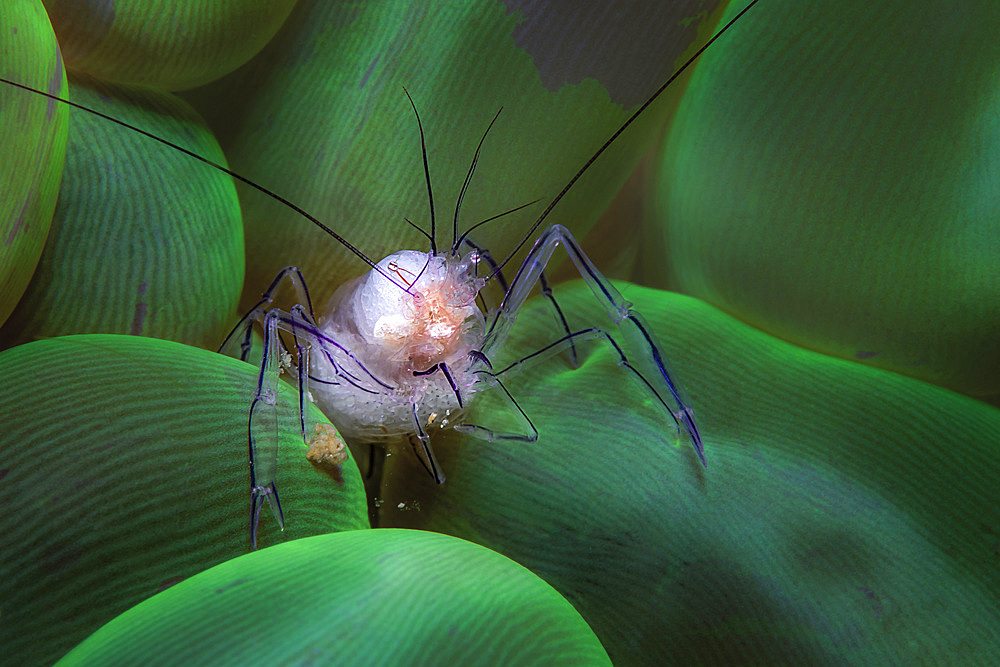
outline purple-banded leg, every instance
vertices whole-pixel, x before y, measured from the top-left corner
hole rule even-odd
[[[516,401],[499,378],[499,374],[486,369],[480,369],[475,371],[480,378],[480,382],[499,388],[506,404],[518,417],[524,428],[523,432],[504,431],[477,424],[469,423],[454,425],[455,430],[490,443],[501,441],[511,441],[536,442],[538,438],[538,431],[528,416]],[[478,352],[479,357],[485,361],[485,356]]]
[[[229,356],[237,356],[234,346],[239,343],[239,358],[243,361],[247,360],[252,348],[252,329],[255,322],[263,321],[269,305],[273,303],[277,291],[280,287],[283,280],[287,279],[292,283],[299,303],[304,304],[311,320],[315,320],[309,292],[304,278],[300,270],[294,266],[287,266],[280,270],[269,286],[263,293],[261,299],[248,311],[244,315],[225,338],[218,351]]]
[[[415,453],[427,471],[438,485],[444,483],[445,478],[437,461],[432,449],[429,436],[424,428],[418,415],[418,407],[416,403],[411,403],[412,421],[414,432],[409,438],[410,443]]]
[[[476,372],[481,378],[478,382],[493,386],[499,386],[507,402],[517,412],[526,428],[527,433],[517,433],[495,430],[481,425],[471,424],[459,424],[452,427],[457,431],[491,442],[506,440],[516,440],[533,442],[537,440],[538,432],[527,416],[500,381],[488,370],[482,369]],[[411,403],[414,434],[410,436],[410,444],[427,471],[438,484],[444,483],[445,478],[433,453],[429,437],[419,419],[417,405]],[[459,408],[464,407],[465,403],[462,392],[455,382],[447,364],[441,362],[421,371],[411,371],[415,377],[428,376],[440,372],[444,375],[455,395]],[[473,359],[488,366],[488,359],[476,352]]]
[[[281,508],[275,479],[276,475],[278,438],[277,413],[278,376],[281,362],[281,352],[277,334],[278,320],[276,311],[269,311],[264,318],[264,349],[255,393],[251,405],[248,425],[250,482],[251,492],[249,527],[251,546],[256,549],[258,524],[261,507],[266,499],[279,526],[284,527],[283,512]]]
[[[482,260],[486,262],[495,278],[505,294],[510,289],[502,271],[488,249],[481,247],[466,236],[463,241],[479,254]],[[538,280],[542,294],[547,298],[553,307],[555,315],[566,335],[571,333],[568,322],[552,291],[543,271],[539,273]],[[578,365],[578,357],[575,344],[571,344],[569,348],[570,360],[574,368]]]
[[[554,308],[556,316],[563,329],[564,332],[568,337],[571,333],[568,322],[561,308],[556,300],[553,292],[545,276],[544,271],[540,271],[538,277],[540,287],[542,295],[547,298]],[[573,339],[569,337],[569,344],[568,348],[572,365],[575,369],[578,365],[578,356],[575,343]]]
[[[558,352],[577,341],[599,336],[614,347],[619,356],[619,365],[628,368],[659,400],[677,425],[679,435],[690,442],[702,464],[706,465],[703,446],[690,405],[681,387],[676,383],[660,344],[644,319],[607,279],[596,268],[567,229],[557,223],[542,233],[521,265],[491,323],[481,351],[487,358],[501,346],[508,336],[519,311],[558,246],[562,245],[611,321],[616,324],[620,334],[616,339],[598,326],[568,335],[519,362],[515,362],[514,366]]]
[[[322,331],[301,305],[296,305],[288,312],[275,308],[266,311],[263,318],[264,346],[257,386],[249,416],[249,440],[251,484],[250,527],[251,544],[255,549],[260,510],[266,498],[278,523],[283,527],[283,513],[281,509],[276,482],[278,438],[277,419],[277,398],[280,369],[285,366],[292,370],[292,364],[279,338],[279,330],[290,334],[294,342],[295,360],[293,373],[298,376],[299,422],[304,441],[308,443],[310,425],[307,420],[308,409],[310,370],[309,363],[310,353],[320,352],[322,358],[330,359],[332,379],[322,380],[331,384],[343,382],[372,393],[391,393],[393,388],[373,375],[352,352]]]
[[[309,388],[310,372],[309,356],[311,347],[305,336],[308,332],[303,330],[294,323],[299,322],[306,322],[311,326],[310,331],[314,331],[316,326],[314,320],[311,315],[307,313],[301,304],[297,304],[290,309],[291,330],[296,350],[296,371],[298,390],[299,416],[300,429],[304,442],[308,444],[313,429],[308,416],[308,405],[311,401]]]
[[[425,377],[433,375],[440,371],[445,377],[456,398],[459,408],[464,408],[464,401],[460,389],[457,385],[451,372],[445,362],[440,362],[427,369],[419,371],[414,369],[411,374],[415,377]]]

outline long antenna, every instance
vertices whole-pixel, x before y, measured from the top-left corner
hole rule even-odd
[[[458,233],[458,224],[461,207],[478,162],[482,148],[486,138],[504,108],[500,107],[480,139],[465,180],[459,194],[456,205],[453,223],[453,236],[451,250],[452,257],[456,254],[461,243]],[[468,230],[462,237],[463,239],[468,234]]]
[[[605,151],[668,87],[724,33],[752,7],[759,1],[753,0],[747,5],[738,14],[719,30],[675,71],[664,84],[659,87],[603,144],[576,173],[543,211],[519,243],[486,279],[491,281],[527,242],[553,209],[579,179]]]
[[[178,151],[224,173],[275,200],[314,224],[384,277],[408,293],[411,289],[400,286],[388,273],[356,247],[314,216],[286,198],[234,171],[180,145],[158,136],[129,123],[59,96],[1,77],[0,82],[65,104],[130,130]],[[592,156],[576,173],[539,216],[519,243],[485,280],[492,280],[527,242],[557,204],[588,169],[623,132],[703,53],[724,33],[742,17],[759,0],[752,0],[738,14],[719,30],[659,87]],[[436,254],[434,205],[423,128],[413,100],[404,88],[418,122],[431,217],[431,234],[421,231],[430,239],[432,253]],[[459,245],[469,232],[484,223],[520,209],[523,205],[477,224],[464,233],[453,246]],[[480,148],[489,131],[488,127],[480,142]],[[469,176],[476,162],[475,157]],[[453,232],[457,232],[457,221]],[[463,191],[468,184],[468,176]]]
[[[81,110],[135,132],[185,154],[220,171],[274,199],[311,222],[333,238],[375,270],[395,284],[390,275],[382,269],[362,252],[311,214],[287,199],[232,170],[184,147],[124,121],[59,96],[1,77],[0,82],[43,96]]]
[[[425,137],[420,118],[412,98],[406,88],[402,88],[407,97],[414,112],[417,121],[420,138],[423,163],[427,188],[430,213],[430,232],[429,236],[431,245],[431,254],[437,255],[436,244],[435,210],[425,141]]]
[[[454,248],[457,249],[463,244],[470,233],[479,227],[490,222],[518,211],[522,209],[537,203],[541,199],[537,199],[507,210],[503,213],[497,214],[481,221],[473,225],[460,236],[456,242]]]

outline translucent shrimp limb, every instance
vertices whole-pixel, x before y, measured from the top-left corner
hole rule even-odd
[[[247,361],[252,348],[252,330],[254,322],[262,322],[268,308],[273,302],[277,291],[285,280],[292,283],[299,303],[304,303],[308,309],[309,319],[315,320],[309,292],[300,270],[294,266],[287,266],[280,270],[269,286],[263,293],[261,298],[239,321],[220,346],[218,352],[230,356],[237,356],[235,345],[239,343],[239,358],[243,361]]]
[[[505,295],[509,289],[509,285],[505,278],[501,268],[497,263],[488,249],[480,246],[466,235],[462,237],[463,242],[477,252],[482,260],[486,262]],[[563,311],[556,299],[543,270],[538,278],[542,295],[551,303],[557,320],[567,335],[571,333],[567,320]],[[574,368],[578,366],[578,356],[575,343],[571,342],[569,348],[570,360]]]
[[[279,369],[284,365],[298,378],[298,388],[300,427],[304,443],[312,440],[311,426],[307,417],[307,407],[310,400],[309,382],[315,381],[331,384],[347,383],[372,394],[385,394],[391,387],[377,378],[346,348],[321,330],[301,305],[296,305],[288,312],[273,307],[263,314],[264,350],[257,390],[252,403],[249,421],[250,447],[251,495],[249,527],[251,543],[255,549],[260,509],[266,498],[278,523],[283,527],[283,519],[276,483],[277,451],[278,444],[276,402]],[[309,371],[310,352],[328,360],[330,377],[322,379],[313,377]],[[279,338],[279,330],[290,334],[294,342],[295,362],[294,367]]]
[[[256,390],[251,407],[248,429],[251,496],[249,522],[251,544],[255,549],[260,510],[265,498],[279,526],[284,529],[284,520],[275,480],[277,465],[278,432],[277,425],[277,410],[278,374],[280,366],[279,346],[276,323],[273,318],[268,318],[264,331],[264,355],[260,368]]]
[[[550,227],[539,237],[519,269],[494,317],[480,351],[488,359],[505,341],[520,309],[558,246],[562,244],[593,293],[620,331],[622,346],[605,330],[595,327],[568,334],[557,341],[497,372],[498,376],[562,351],[583,340],[601,338],[617,351],[620,365],[629,370],[654,394],[676,423],[679,436],[691,444],[702,464],[707,466],[702,441],[689,403],[683,391],[675,381],[661,346],[643,318],[632,309],[631,305],[596,268],[567,229],[559,224]]]
[[[437,461],[432,449],[429,436],[426,432],[418,415],[418,407],[416,403],[411,403],[412,411],[412,422],[414,433],[408,437],[414,452],[427,471],[438,484],[444,483],[445,478]]]
[[[312,313],[311,299],[303,276],[295,266],[282,269],[254,307],[237,324],[220,347],[221,353],[235,353],[238,349],[240,358],[246,362],[252,349],[252,327],[257,322],[262,322],[264,347],[256,389],[251,406],[248,427],[251,497],[250,501],[249,530],[252,548],[256,548],[260,511],[266,499],[278,524],[283,528],[284,522],[276,481],[278,440],[277,417],[277,396],[280,371],[285,368],[298,380],[299,426],[304,442],[309,443],[312,437],[312,426],[308,418],[310,351],[315,346],[333,369],[334,379],[326,382],[338,382],[337,378],[346,377],[352,384],[366,380],[382,389],[387,386],[370,377],[365,378],[365,368],[338,343],[321,332]],[[296,304],[288,312],[269,307],[282,283],[287,280],[292,283],[299,301],[307,305]],[[294,344],[294,364],[279,335],[280,330],[289,333]],[[353,363],[363,371],[352,375],[343,367]]]
[[[511,441],[536,442],[538,438],[538,431],[528,416],[516,401],[499,378],[500,373],[484,370],[480,370],[476,372],[484,378],[480,380],[486,384],[499,387],[504,400],[509,408],[519,417],[524,431],[520,432],[503,431],[476,424],[459,424],[454,426],[454,430],[462,432],[490,443],[501,441]]]
[[[265,327],[263,356],[248,423],[248,439],[251,495],[249,523],[251,544],[255,549],[260,510],[266,499],[277,522],[284,529],[283,515],[275,481],[277,464],[278,433],[276,404],[281,360],[281,345],[275,326]],[[265,319],[266,307],[273,302],[275,294],[285,279],[291,281],[299,298],[311,307],[307,288],[300,271],[294,265],[282,269],[264,292],[260,301],[242,317],[220,346],[219,352],[235,356],[237,342],[240,360],[247,361],[252,349],[252,328],[254,323]],[[305,433],[305,410],[301,410],[300,422]]]

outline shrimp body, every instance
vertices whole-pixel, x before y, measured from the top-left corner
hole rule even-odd
[[[377,263],[382,272],[374,269],[337,289],[317,323],[322,334],[343,347],[322,346],[321,353],[310,355],[310,387],[312,398],[348,440],[369,442],[412,434],[414,408],[420,422],[428,427],[438,415],[450,415],[462,410],[481,383],[474,371],[483,364],[476,355],[485,338],[485,317],[474,300],[486,281],[475,274],[479,256],[475,251],[463,256],[406,250],[392,254]]]

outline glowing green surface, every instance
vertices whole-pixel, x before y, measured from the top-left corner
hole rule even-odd
[[[214,0],[208,3],[197,0],[104,0],[100,2],[80,2],[76,0],[43,0],[59,38],[67,66],[72,70],[117,83],[151,86],[167,90],[179,90],[203,84],[230,72],[258,52],[276,32],[295,4],[295,0]]]
[[[900,372],[977,396],[1000,397],[1000,201],[997,196],[1000,179],[1000,42],[995,38],[1000,6],[995,3],[915,3],[897,0],[872,5],[831,1],[803,3],[794,1],[768,2],[702,60],[672,124],[661,167],[656,249],[670,259],[657,267],[678,289],[703,299],[772,334],[822,352]]]
[[[433,488],[407,450],[392,456],[381,510],[386,523],[424,526],[469,537],[516,558],[566,595],[593,626],[618,664],[754,662],[915,662],[966,658],[992,664],[997,637],[997,410],[931,385],[793,347],[688,298],[631,287],[626,293],[656,323],[702,427],[710,468],[702,472],[689,449],[672,446],[664,420],[604,353],[572,372],[557,359],[510,385],[543,433],[539,443],[494,445],[434,437],[449,482]],[[241,170],[308,208],[371,255],[426,244],[400,218],[427,222],[416,126],[400,86],[409,86],[423,117],[443,229],[480,135],[498,107],[506,107],[488,139],[464,208],[466,224],[537,197],[550,198],[635,104],[616,87],[635,66],[579,82],[544,71],[538,42],[524,46],[514,37],[529,18],[496,5],[366,4],[320,21],[306,4],[261,62],[192,97],[207,113]],[[761,63],[723,49],[727,73],[703,66],[705,81],[691,102],[713,123],[707,131],[688,111],[681,127],[693,127],[676,180],[673,196],[704,213],[661,225],[672,234],[643,245],[647,270],[719,270],[737,293],[763,285],[772,305],[795,306],[797,292],[812,284],[845,299],[869,296],[901,273],[903,285],[923,288],[939,250],[959,248],[957,272],[932,290],[882,294],[868,305],[905,314],[894,324],[966,333],[948,351],[943,376],[968,372],[970,359],[987,345],[975,374],[988,385],[996,376],[991,242],[989,198],[976,200],[984,215],[967,220],[985,261],[970,260],[968,239],[950,215],[968,215],[965,199],[913,233],[913,248],[876,264],[821,265],[836,253],[886,240],[853,215],[833,222],[852,227],[786,272],[766,263],[764,251],[797,250],[813,232],[770,226],[772,212],[825,210],[822,186],[746,195],[740,172],[825,169],[809,142],[829,139],[848,117],[875,133],[866,156],[911,176],[920,170],[894,161],[894,145],[916,140],[907,130],[923,125],[830,110],[814,97],[812,64],[844,61],[859,76],[879,77],[886,67],[868,51],[850,59],[855,23],[839,21],[840,4],[800,24],[775,0],[759,5],[739,48],[775,53],[769,72],[785,78],[745,77]],[[364,265],[311,227],[243,197],[252,214],[245,298],[256,298],[280,265],[304,265],[319,308],[339,277],[358,275]],[[10,584],[14,595],[32,602],[45,656],[83,631],[53,613],[71,591],[73,610],[94,605],[93,581],[118,583],[121,569],[160,555],[161,541],[137,528],[126,548],[65,572],[65,590],[49,590],[32,566]],[[232,491],[222,502],[185,509],[172,545],[196,539],[187,522],[216,520],[234,556],[245,548],[245,424],[252,372],[244,368],[240,384],[211,390],[230,405],[222,460],[205,464]],[[48,464],[25,488],[13,467],[0,481],[0,492],[22,500],[11,517],[30,517],[7,554],[19,554],[29,535],[60,545],[65,528],[57,511],[44,511],[48,490],[36,477],[88,494],[75,467],[68,477],[44,474],[85,454],[26,450],[29,460]],[[603,169],[581,182],[552,219],[587,230],[667,113],[653,108]],[[899,36],[887,44],[904,52],[929,34],[924,16],[866,8],[863,27]],[[992,82],[955,42],[941,45],[951,63],[937,90],[988,94]],[[874,169],[836,191],[876,223],[910,201],[873,197]],[[797,142],[799,159],[743,164],[748,149],[733,136],[764,140],[774,123]],[[514,355],[532,350],[558,331],[546,304],[535,304],[520,317]],[[191,384],[216,363],[208,357],[141,404],[158,414],[163,396],[181,396],[209,415],[209,400]],[[280,478],[283,499],[302,488],[307,534],[327,529],[324,500],[309,501],[334,482]],[[110,439],[132,437],[131,384],[93,412]],[[486,239],[499,254],[511,248],[534,215],[491,226]],[[624,224],[583,242],[588,253],[610,253],[636,230]],[[594,304],[569,285],[556,290],[572,321],[582,326]],[[860,320],[807,295],[804,300],[834,329]],[[637,40],[643,67],[671,69],[677,57]],[[49,426],[17,393],[4,409],[35,429]],[[130,493],[139,483],[131,457],[104,458]],[[107,352],[73,376],[99,391]],[[938,154],[958,171],[991,153],[987,150]],[[974,125],[993,117],[965,106],[945,121]],[[145,580],[111,614],[155,592]],[[990,193],[991,172],[986,168],[970,194]],[[925,196],[917,180],[900,179],[901,192]],[[181,429],[189,412],[181,411],[158,438]],[[948,306],[931,317],[917,307],[935,299]],[[294,436],[288,435],[290,465],[303,464]],[[483,420],[504,418],[488,401],[479,407]],[[553,30],[585,42],[573,21]],[[588,44],[584,50],[608,59],[616,49]],[[0,447],[0,456],[21,455],[20,441]],[[105,302],[81,297],[79,307],[97,312]],[[111,526],[87,536],[94,544],[115,533]],[[844,354],[856,360],[880,348],[866,346]],[[50,400],[57,405],[73,385],[63,383]],[[34,367],[21,387],[47,378]],[[133,378],[141,355],[118,373]],[[167,476],[170,499],[184,484]],[[724,213],[735,201],[756,210]],[[958,13],[941,25],[969,24]],[[276,537],[267,518],[264,544]],[[212,317],[233,315],[220,303]]]
[[[8,345],[50,336],[78,333],[116,333],[157,337],[215,349],[230,328],[244,273],[243,231],[237,195],[231,177],[198,163],[186,155],[74,108],[65,172],[48,242],[37,270],[17,309],[0,333],[0,344]],[[225,156],[199,116],[186,103],[170,94],[147,89],[117,87],[77,77],[71,79],[73,101],[139,127],[225,165]]]
[[[326,535],[285,544],[237,558],[208,570],[139,605],[109,623],[60,661],[59,665],[104,665],[111,661],[138,664],[166,658],[175,664],[206,663],[217,665],[276,664],[379,665],[610,665],[603,647],[572,606],[543,581],[519,565],[480,546],[438,534],[396,530],[365,530]]]
[[[649,320],[690,395],[704,442],[708,468],[702,469],[690,447],[677,445],[673,423],[624,372],[606,346],[588,344],[586,361],[575,371],[559,357],[506,383],[541,433],[537,443],[493,443],[445,437],[434,446],[448,482],[437,488],[407,450],[388,457],[380,524],[442,531],[489,546],[529,567],[566,595],[593,627],[616,664],[733,664],[853,664],[946,662],[957,653],[984,665],[996,661],[1000,637],[996,525],[1000,525],[1000,411],[962,395],[904,376],[811,352],[768,336],[691,297],[624,285],[622,291]],[[511,356],[525,355],[553,338],[549,303],[537,298],[520,317]],[[574,328],[609,321],[580,282],[560,285],[556,293]],[[503,414],[496,403],[483,403],[470,421],[490,425]]]
[[[439,246],[451,244],[454,206],[477,144],[497,110],[504,108],[484,145],[475,177],[463,203],[460,229],[540,197],[539,204],[479,230],[475,238],[502,255],[510,252],[551,198],[643,100],[682,61],[681,54],[710,25],[703,5],[644,5],[640,24],[662,27],[632,41],[611,31],[615,14],[600,2],[592,12],[606,17],[596,20],[580,6],[563,13],[553,3],[513,9],[500,2],[429,4],[418,1],[343,4],[311,0],[300,2],[275,39],[253,61],[230,76],[187,96],[211,123],[235,169],[307,209],[376,261],[402,248],[427,248],[427,240],[405,223],[403,217],[430,229],[417,123],[402,88],[410,91],[423,123],[436,200]],[[304,270],[317,294],[325,295],[364,269],[364,263],[293,212],[250,191],[241,189],[246,225],[248,268],[243,304],[248,306],[282,266],[293,263]],[[667,104],[654,106],[612,149],[550,217],[583,236],[610,201],[666,117]],[[596,28],[593,48],[577,50],[553,37]]]
[[[49,229],[63,168],[69,111],[64,106],[4,85],[0,89],[0,143],[4,156],[0,169],[3,191],[0,200],[0,326],[6,320],[25,290],[41,254]],[[0,76],[45,90],[51,94],[65,95],[66,79],[53,32],[39,0],[24,0],[0,5]]]
[[[187,577],[248,550],[247,410],[256,380],[254,367],[204,350],[144,337],[92,335],[53,338],[0,352],[0,374],[13,390],[0,393],[0,513],[0,643],[10,664],[49,664],[103,623],[147,597]],[[287,528],[282,535],[269,517],[262,517],[261,545],[325,532],[367,527],[367,511],[360,477],[352,459],[343,464],[339,483],[308,463],[299,430],[294,391],[281,391],[279,476]]]

